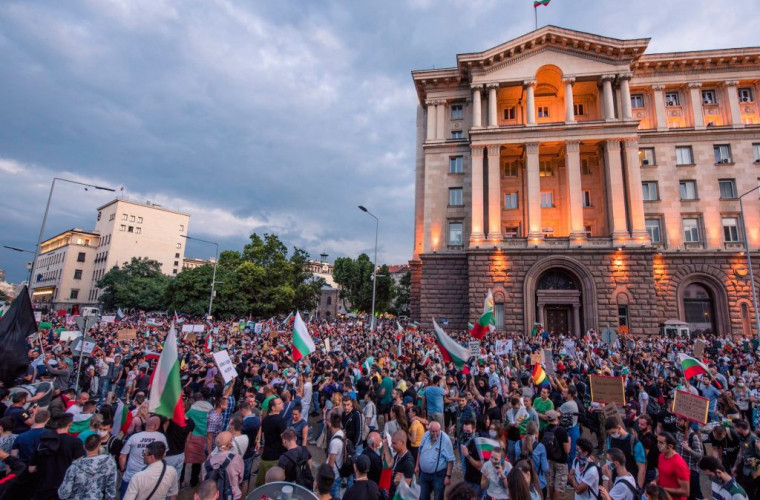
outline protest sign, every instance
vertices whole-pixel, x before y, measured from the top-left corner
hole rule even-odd
[[[589,375],[592,402],[606,403],[610,403],[614,402],[623,406],[626,404],[625,399],[624,377],[617,377],[594,375]]]
[[[224,379],[225,383],[230,382],[233,378],[237,377],[237,373],[235,368],[226,349],[218,352],[213,353],[213,356],[220,371]]]
[[[331,349],[330,340],[331,339],[326,338],[324,340],[325,347],[328,353]]]
[[[112,315],[104,316],[106,315],[102,316],[101,315],[100,322],[102,323],[111,324],[109,323],[114,323],[116,319],[116,316]]]
[[[574,357],[576,356],[576,350],[575,341],[573,340],[568,340],[564,341],[564,347],[566,352],[569,356]]]
[[[501,356],[509,354],[512,350],[513,346],[513,340],[511,339],[507,341],[499,340],[495,341],[495,354]]]
[[[197,339],[197,334],[193,332],[190,332],[186,334],[185,339],[186,342],[195,342]]]
[[[622,426],[624,415],[622,409],[617,407],[616,403],[612,402],[604,406],[602,410],[605,420],[610,417],[616,417]]]
[[[480,341],[471,341],[469,342],[468,343],[468,347],[470,352],[470,356],[476,358],[477,360],[480,356]]]
[[[254,329],[254,333],[257,334],[261,334],[263,330],[263,323],[259,322],[255,324]]]
[[[82,354],[88,356],[92,354],[97,345],[96,340],[90,337],[78,337],[72,345],[71,350],[73,354],[78,355]]]
[[[79,331],[62,331],[64,332],[60,332],[60,336],[59,337],[61,341],[69,341],[73,340],[82,335],[83,334]]]
[[[694,348],[694,357],[700,359],[703,357],[706,344],[703,340],[699,339],[695,341]]]
[[[544,367],[548,375],[552,376],[556,374],[556,371],[553,359],[553,354],[551,349],[543,349],[543,359]]]
[[[277,338],[279,334],[279,332],[275,330],[271,330],[269,336],[270,340],[273,340]]]
[[[137,333],[138,333],[136,329],[123,329],[118,331],[117,332],[117,339],[120,340],[132,340],[137,338]]]
[[[182,324],[182,330],[180,330],[184,333],[185,332],[192,332],[193,330],[193,325],[188,324],[184,324],[183,326]]]
[[[671,412],[676,415],[701,424],[706,424],[708,419],[709,403],[709,399],[686,392],[687,391],[676,390],[674,396]]]
[[[42,312],[40,311],[34,311],[34,313],[35,321],[39,323],[41,321],[42,317]]]
[[[152,318],[147,318],[145,322],[147,326],[160,326],[160,322],[156,319]],[[184,324],[183,327],[184,329]]]
[[[543,360],[543,356],[541,352],[533,352],[530,357],[531,361],[530,360],[531,365],[541,364]]]

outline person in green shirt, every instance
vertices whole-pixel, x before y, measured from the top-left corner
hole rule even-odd
[[[393,380],[391,379],[389,370],[386,367],[383,371],[383,378],[380,385],[378,394],[379,398],[378,413],[384,416],[386,423],[389,419],[391,406],[392,406],[393,396]]]
[[[533,406],[539,417],[539,428],[541,432],[548,425],[549,421],[545,414],[548,410],[554,410],[554,404],[549,398],[549,387],[541,387],[540,396],[533,401]]]

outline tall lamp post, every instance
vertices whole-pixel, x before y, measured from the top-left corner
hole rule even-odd
[[[11,246],[3,245],[3,249],[4,248],[18,252],[25,253],[29,253],[33,255],[36,255],[34,251],[27,250],[20,248]],[[29,272],[28,285],[27,285],[30,289],[31,285],[31,275],[33,264],[33,260],[29,267]]]
[[[54,190],[57,181],[80,185],[85,187],[85,189],[92,188],[104,191],[115,192],[115,189],[71,180],[62,178],[55,177],[52,182],[39,234],[37,244],[35,248],[34,257],[30,271],[29,295],[31,299],[32,293],[31,277],[32,278],[36,263],[36,259],[39,254],[42,240],[47,220],[52,197]]]
[[[743,198],[756,190],[760,189],[760,184],[752,189],[739,196],[742,227],[748,266],[755,317],[758,337],[760,338],[760,313],[758,310],[758,305],[756,288],[755,286],[749,242],[744,215],[743,202]]]
[[[377,273],[376,275],[377,267],[377,249],[379,225],[379,219],[365,207],[360,205],[358,208],[375,219],[376,223],[375,245],[374,249],[373,272],[372,279],[373,283],[372,290],[371,333],[375,334],[375,305],[376,289]]]
[[[218,258],[218,243],[205,240],[199,238],[182,235],[180,235],[184,238],[191,240],[202,242],[208,244],[214,245],[216,250],[212,279],[211,284],[211,289],[208,312],[207,317],[211,317],[212,308],[215,291],[215,278],[217,270]]]

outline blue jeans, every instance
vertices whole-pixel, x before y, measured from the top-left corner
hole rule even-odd
[[[339,498],[341,497],[340,492],[340,487],[342,482],[342,478],[339,476],[337,476],[330,490],[330,495],[334,498]]]
[[[319,400],[319,393],[320,392],[316,391],[312,393],[312,412],[320,413]],[[308,418],[308,414],[304,417]]]
[[[568,466],[572,466],[576,453],[576,445],[577,441],[580,437],[580,429],[576,423],[576,425],[566,430],[571,441],[571,445],[570,452],[568,456]]]
[[[98,402],[98,405],[102,404],[106,397],[110,389],[111,385],[111,380],[106,377],[101,377],[102,381],[100,389],[100,394]]]
[[[434,500],[443,500],[445,487],[444,482],[446,474],[446,469],[433,473],[427,473],[421,471],[419,480],[420,488],[420,495],[419,500],[429,500],[432,492],[434,495]]]
[[[124,498],[130,481],[126,481],[122,480],[122,481],[119,492],[120,492],[119,498]]]
[[[507,444],[507,458],[511,463],[515,463],[516,461],[516,445],[518,441],[508,441]]]

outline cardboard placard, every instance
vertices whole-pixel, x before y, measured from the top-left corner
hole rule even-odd
[[[470,356],[476,358],[477,360],[480,356],[480,341],[471,341],[469,342],[468,343],[468,347],[470,352]]]
[[[622,424],[624,417],[624,411],[620,408],[617,407],[616,403],[612,402],[612,403],[606,405],[602,408],[602,412],[605,418],[605,420],[610,417],[616,417],[622,426]]]
[[[330,339],[329,338],[325,338],[324,341],[325,347],[328,353],[331,349]]]
[[[132,340],[137,338],[138,333],[137,329],[124,329],[117,331],[117,340]]]
[[[193,332],[189,332],[191,333],[187,333],[185,339],[186,342],[195,342],[197,338],[197,334]]]
[[[700,359],[703,357],[706,344],[703,340],[699,339],[695,341],[694,350],[694,357]]]
[[[624,377],[617,377],[594,375],[589,375],[590,382],[591,398],[593,402],[606,403],[616,403],[622,406],[626,404],[625,396]]]
[[[530,358],[530,364],[532,365],[541,364],[543,360],[543,356],[541,352],[532,352]]]
[[[227,350],[223,350],[212,354],[220,371],[224,379],[225,383],[227,383],[237,377],[237,372],[228,354]]]
[[[674,396],[672,407],[672,413],[683,418],[705,425],[708,419],[709,403],[709,399],[686,392],[687,391],[676,390]]]
[[[117,320],[115,315],[105,315],[100,317],[100,322],[108,324],[113,323]]]

